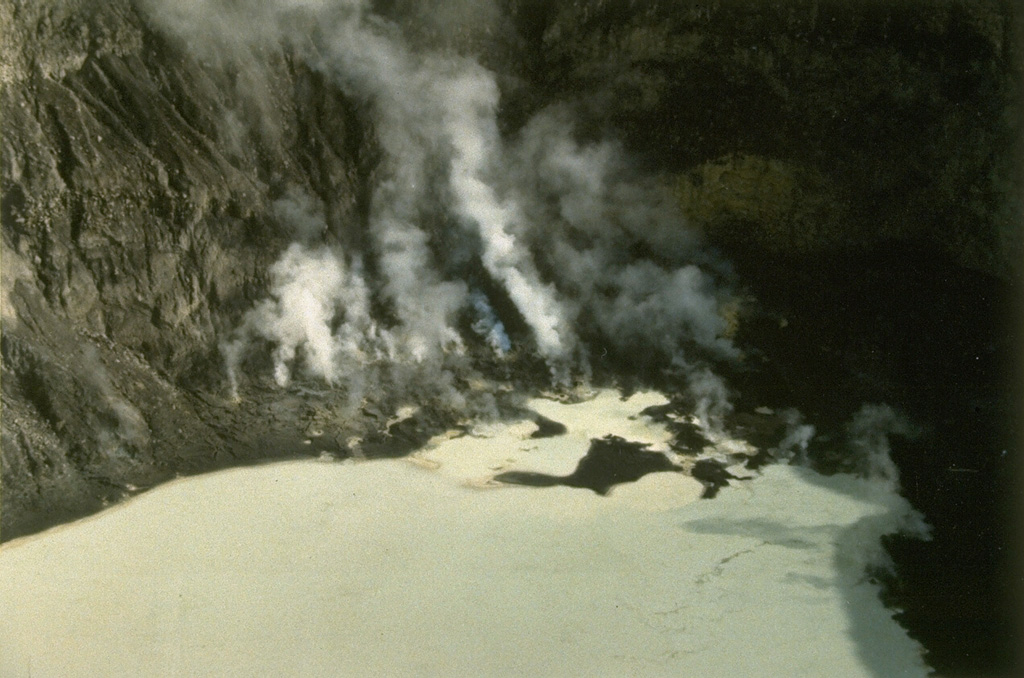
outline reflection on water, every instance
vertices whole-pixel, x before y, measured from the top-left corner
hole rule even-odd
[[[845,476],[825,477],[791,466],[768,466],[756,477],[724,487],[713,501],[698,501],[704,486],[678,470],[643,474],[634,482],[613,485],[606,496],[563,484],[541,489],[494,482],[502,472],[571,476],[595,439],[614,434],[676,463],[665,428],[635,413],[663,400],[655,394],[636,394],[628,402],[606,392],[584,404],[533,402],[538,414],[567,428],[559,435],[535,438],[535,421],[480,426],[464,437],[440,438],[410,459],[351,463],[304,461],[228,471],[171,483],[90,519],[0,548],[0,676],[251,676],[474,675],[926,676],[918,647],[893,620],[863,572],[880,557],[878,538],[912,515],[908,505],[884,486]]]

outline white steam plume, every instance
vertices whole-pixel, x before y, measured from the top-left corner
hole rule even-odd
[[[785,459],[797,464],[807,463],[809,444],[816,434],[815,426],[804,423],[803,416],[798,410],[791,408],[780,413],[782,418],[786,425],[785,433],[783,438],[776,447],[771,450],[774,457],[778,459]]]
[[[271,213],[277,220],[290,228],[296,241],[303,243],[314,243],[321,239],[327,227],[322,204],[310,196],[300,188],[293,186],[286,191],[284,196],[274,202],[271,206]]]
[[[516,203],[499,201],[494,187],[486,179],[494,162],[502,160],[502,149],[496,122],[498,92],[494,76],[475,64],[468,63],[454,78],[437,81],[438,98],[445,103],[445,131],[454,150],[451,166],[450,185],[455,197],[455,210],[468,222],[476,227],[483,244],[482,260],[487,271],[505,286],[510,298],[533,331],[540,353],[550,360],[564,362],[568,357],[573,339],[563,310],[552,287],[540,281],[528,250],[516,240],[515,223],[524,221]]]
[[[404,306],[421,310],[424,297],[449,299],[429,316],[446,318],[446,329],[466,290],[423,289],[439,286],[421,274],[431,270],[424,233],[415,225],[427,182],[425,166],[439,151],[446,158],[451,207],[457,217],[480,237],[482,264],[503,287],[533,333],[539,352],[552,363],[564,363],[573,343],[572,333],[554,288],[541,282],[528,249],[516,241],[516,221],[520,219],[515,203],[499,199],[496,184],[489,177],[500,173],[504,152],[496,122],[499,91],[493,75],[468,58],[431,55],[422,58],[409,52],[404,44],[363,16],[350,17],[318,53],[321,67],[330,71],[350,94],[364,98],[373,106],[378,137],[388,155],[391,175],[378,192],[376,203],[383,219],[371,219],[371,228],[383,242],[388,289],[401,314]],[[427,340],[451,340],[450,331],[426,335]],[[411,280],[406,280],[410,269],[416,272]]]
[[[369,101],[373,108],[377,136],[386,154],[385,177],[375,191],[369,225],[385,282],[384,290],[404,328],[399,337],[405,352],[418,362],[437,357],[446,346],[459,346],[460,340],[454,326],[455,317],[464,302],[466,290],[464,284],[440,279],[429,245],[429,235],[419,226],[428,183],[427,164],[436,141],[439,112],[420,103],[429,100],[431,70],[403,48],[400,42],[366,21],[361,10],[343,16],[314,55],[312,65],[328,72],[352,95]]]
[[[112,421],[97,420],[94,424],[97,437],[106,452],[113,454],[124,453],[126,448],[142,449],[150,443],[150,429],[142,413],[120,394],[111,381],[110,377],[100,358],[97,349],[87,344],[82,351],[82,366],[88,382],[98,394],[104,407],[99,409]]]
[[[263,337],[276,345],[273,354],[275,382],[283,386],[291,381],[293,364],[298,353],[302,352],[305,366],[311,373],[330,383],[336,383],[343,363],[365,359],[365,344],[371,335],[373,324],[368,315],[369,301],[366,287],[359,274],[346,270],[339,255],[328,248],[309,249],[295,242],[271,269],[271,298],[263,301],[247,313],[235,339],[224,347],[233,393],[237,394],[236,370],[244,347],[255,337]],[[331,331],[339,316],[344,318],[337,331]]]
[[[555,108],[535,116],[522,134],[516,160],[516,178],[522,194],[533,196],[531,222],[542,225],[549,268],[597,322],[607,338],[625,348],[656,349],[669,359],[683,358],[684,345],[689,341],[723,357],[736,357],[738,351],[726,337],[727,322],[721,312],[722,294],[712,277],[695,264],[704,256],[697,248],[697,240],[672,204],[672,198],[660,187],[631,175],[617,145],[607,142],[585,145],[574,142],[572,123],[564,109]]]
[[[858,466],[857,470],[866,477],[878,479],[898,492],[899,486],[899,470],[892,458],[889,439],[891,435],[914,436],[919,431],[903,416],[885,404],[864,404],[847,426],[847,444]]]
[[[469,297],[470,301],[477,315],[477,320],[473,323],[472,328],[476,333],[485,338],[488,344],[497,355],[502,356],[508,353],[511,348],[511,342],[503,324],[494,311],[484,294],[478,291],[472,291]]]
[[[694,233],[684,223],[666,190],[631,173],[619,146],[608,141],[583,145],[575,140],[571,117],[563,107],[553,107],[534,117],[521,134],[512,175],[520,193],[528,196],[529,223],[545,225],[535,236],[543,241],[546,269],[551,271],[560,287],[575,299],[579,315],[591,323],[606,343],[625,353],[656,356],[662,364],[680,366],[698,403],[701,426],[717,428],[730,408],[726,387],[718,377],[692,359],[692,347],[726,360],[738,357],[739,352],[727,336],[728,324],[721,309],[726,298],[717,281],[697,264],[715,263],[702,253]]]
[[[905,417],[886,404],[863,404],[847,425],[847,444],[858,474],[872,481],[869,486],[880,504],[889,508],[886,512],[863,519],[846,531],[843,539],[859,549],[848,553],[857,554],[862,572],[868,565],[893,572],[893,561],[878,535],[898,533],[921,540],[931,540],[932,531],[924,516],[910,505],[900,493],[899,469],[891,457],[890,435],[915,436],[920,430]]]
[[[729,360],[739,354],[727,336],[717,263],[705,253],[680,218],[669,192],[631,171],[618,144],[577,142],[569,109],[553,107],[534,117],[512,142],[498,128],[499,89],[494,75],[469,57],[413,51],[397,26],[371,13],[369,3],[356,0],[191,0],[171,4],[144,0],[153,21],[220,65],[232,60],[257,79],[262,53],[285,48],[367,110],[382,154],[367,221],[369,252],[343,252],[329,245],[321,205],[298,189],[289,190],[272,208],[272,215],[295,230],[296,242],[273,268],[270,297],[247,314],[233,340],[222,346],[236,390],[238,366],[255,338],[274,344],[275,379],[286,384],[298,365],[331,383],[365,380],[366,365],[376,360],[409,367],[389,374],[398,382],[424,370],[436,376],[458,361],[464,344],[456,328],[470,305],[491,329],[486,338],[499,353],[510,345],[499,317],[492,321],[465,281],[465,252],[501,288],[557,379],[565,380],[572,369],[586,370],[585,346],[580,337],[666,367],[681,366],[700,405],[702,423],[715,427],[730,407],[724,385],[701,361],[701,354]],[[390,318],[382,330],[370,315],[369,289],[379,293]],[[439,228],[457,228],[460,251],[457,257],[437,236]],[[365,281],[360,262],[364,255],[371,280]]]

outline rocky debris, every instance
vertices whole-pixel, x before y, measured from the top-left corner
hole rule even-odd
[[[435,413],[421,409],[414,414],[389,424],[386,429],[377,431],[359,443],[358,449],[360,454],[367,458],[393,458],[407,455],[422,447],[432,438],[448,429],[451,423]]]
[[[662,453],[648,450],[646,444],[628,441],[618,436],[610,435],[592,441],[587,453],[580,461],[573,473],[566,476],[556,476],[542,473],[523,471],[509,471],[494,476],[494,480],[505,483],[538,487],[564,486],[589,489],[600,495],[607,494],[615,485],[633,482],[650,473],[682,470]]]
[[[673,434],[672,449],[681,454],[699,454],[706,448],[712,445],[712,441],[703,434],[699,426],[686,417],[691,411],[690,404],[683,397],[665,405],[646,408],[640,414],[662,423]]]
[[[701,459],[696,461],[690,470],[690,474],[704,485],[704,491],[701,498],[711,499],[716,496],[721,487],[728,485],[730,480],[742,479],[728,471],[724,463],[713,459]]]
[[[538,414],[534,414],[533,420],[537,426],[537,430],[532,433],[530,437],[535,439],[559,436],[567,433],[567,427],[561,423],[550,419]]]

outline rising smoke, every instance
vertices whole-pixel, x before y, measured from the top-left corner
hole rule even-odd
[[[91,428],[96,433],[96,441],[103,452],[111,457],[124,459],[131,456],[133,451],[144,449],[150,444],[150,430],[142,413],[120,394],[113,384],[97,350],[93,347],[86,345],[81,354],[81,366],[87,378],[86,383],[98,402]]]
[[[894,435],[912,438],[921,432],[904,416],[886,404],[864,404],[847,425],[847,444],[852,458],[857,466],[856,470],[863,476],[878,480],[895,491],[899,490],[899,470],[892,458],[890,438]]]
[[[367,110],[382,154],[367,221],[344,226],[365,231],[368,251],[345,251],[331,244],[320,200],[294,188],[273,206],[271,215],[295,234],[295,240],[271,270],[271,296],[252,309],[222,348],[235,394],[244,357],[269,342],[275,381],[284,386],[300,371],[356,393],[368,379],[410,380],[427,377],[433,384],[451,384],[453,371],[466,363],[467,342],[483,340],[498,358],[515,351],[540,355],[557,384],[588,377],[592,356],[612,354],[678,370],[689,378],[703,426],[717,426],[729,408],[724,385],[707,366],[706,359],[734,359],[739,353],[728,338],[722,306],[729,296],[721,282],[725,268],[701,249],[663,186],[632,171],[623,149],[612,140],[580,141],[569,105],[544,108],[512,136],[499,132],[500,91],[494,74],[466,55],[412,48],[398,26],[373,13],[369,4],[358,0],[198,0],[172,3],[148,2],[151,20],[218,64],[230,62],[256,80],[261,50],[286,49]],[[425,214],[443,213],[446,242],[460,243],[451,250],[438,246],[436,232],[425,227]],[[373,308],[388,308],[387,318],[375,317]],[[373,259],[373,280],[362,263]],[[526,327],[521,337],[505,327]]]

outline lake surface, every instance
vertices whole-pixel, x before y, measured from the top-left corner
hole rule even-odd
[[[481,424],[468,435],[438,439],[409,459],[357,462],[301,461],[230,470],[168,483],[93,517],[0,547],[0,677],[19,676],[626,676],[927,676],[919,649],[883,606],[864,568],[882,557],[878,539],[912,516],[909,505],[883,485],[847,476],[824,477],[796,466],[771,465],[749,480],[733,483],[712,500],[700,500],[702,485],[682,472],[651,473],[602,495],[585,488],[509,486],[492,479],[508,470],[570,475],[592,440],[610,433],[667,452],[668,431],[637,413],[664,400],[659,394],[636,394],[627,401],[606,390],[584,404],[532,401],[534,411],[567,427],[565,435],[532,439],[533,421]]]

